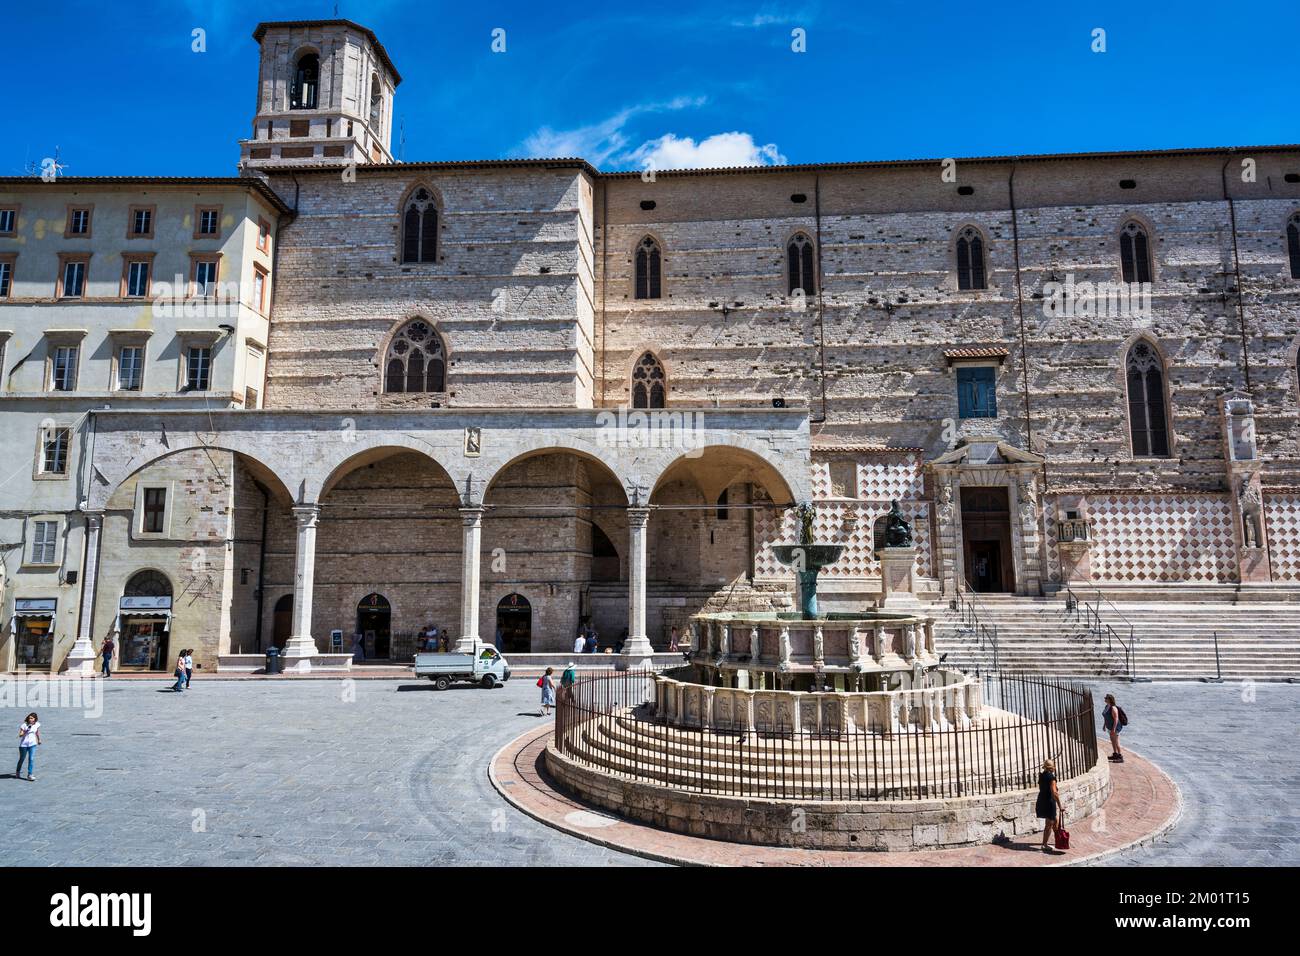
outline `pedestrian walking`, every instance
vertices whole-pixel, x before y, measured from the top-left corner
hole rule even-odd
[[[37,713],[31,712],[19,726],[19,755],[17,767],[14,774],[16,778],[22,778],[22,766],[25,758],[27,763],[27,770],[26,779],[34,782],[34,754],[36,746],[42,743],[40,736],[40,725]]]
[[[171,689],[176,692],[183,692],[185,688],[185,659],[183,651],[177,658],[174,670],[176,682]]]
[[[589,654],[596,653],[598,646],[598,635],[594,628],[588,630],[587,636],[584,643],[583,652]]]
[[[1108,733],[1113,753],[1107,758],[1113,763],[1125,762],[1119,740],[1119,735],[1123,728],[1128,722],[1127,714],[1117,704],[1113,694],[1107,694],[1104,699],[1103,726]]]
[[[586,640],[585,634],[583,629],[579,629],[574,641],[573,650],[574,653],[583,653],[584,651]]]
[[[104,678],[111,678],[111,663],[115,648],[114,643],[110,637],[106,637],[101,645],[100,654],[102,661],[101,671]]]
[[[185,688],[188,690],[190,686],[194,664],[192,654],[194,649],[185,649],[184,654]]]
[[[576,682],[576,663],[570,662],[562,673],[560,697],[570,703],[573,699],[574,693],[574,686]]]
[[[678,644],[679,644],[678,631],[677,627],[673,626],[670,631],[670,639],[668,649],[670,652],[674,652],[679,649]]]
[[[1042,849],[1050,851],[1049,842],[1054,831],[1060,826],[1059,819],[1065,808],[1061,806],[1057,783],[1054,760],[1046,759],[1043,764],[1039,779],[1039,790],[1035,810],[1037,818],[1046,821],[1042,842]]]
[[[548,666],[538,682],[541,691],[542,717],[550,716],[551,709],[556,704],[555,684],[553,676],[553,667]]]

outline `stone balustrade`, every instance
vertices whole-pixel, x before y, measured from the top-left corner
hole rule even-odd
[[[933,668],[939,663],[935,649],[934,618],[901,614],[880,614],[868,617],[832,616],[810,620],[783,618],[770,614],[700,614],[691,619],[690,644],[697,663],[714,665],[721,670],[771,671],[779,673],[812,672],[862,674],[899,672]]]
[[[944,668],[928,671],[923,679],[928,686],[892,691],[858,692],[802,692],[718,687],[684,681],[662,674],[653,675],[655,716],[671,725],[727,731],[847,733],[855,731],[887,735],[917,729],[925,731],[971,727],[983,714],[982,686],[979,679]]]

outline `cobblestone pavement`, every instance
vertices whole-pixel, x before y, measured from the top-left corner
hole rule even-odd
[[[487,777],[488,761],[501,746],[538,722],[534,682],[524,678],[492,692],[467,687],[438,693],[425,681],[202,681],[186,694],[171,694],[161,680],[102,684],[102,715],[16,698],[16,683],[0,687],[0,718],[15,744],[17,724],[28,709],[40,711],[44,743],[38,752],[35,783],[12,778],[12,762],[1,767],[3,862],[8,865],[244,865],[248,864],[515,865],[648,864],[550,829],[511,808],[493,789]],[[1151,865],[1300,864],[1300,815],[1288,805],[1300,786],[1300,757],[1293,743],[1300,713],[1300,686],[1254,684],[1254,702],[1243,701],[1243,684],[1121,684],[1104,688],[1115,692],[1132,720],[1123,740],[1161,765],[1179,783],[1186,805],[1183,823],[1155,845],[1128,851],[1113,863]]]

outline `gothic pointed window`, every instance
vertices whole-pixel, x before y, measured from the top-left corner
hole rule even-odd
[[[421,187],[411,195],[403,212],[402,233],[402,263],[431,263],[437,261],[438,208],[430,191]]]
[[[646,236],[638,245],[635,258],[635,299],[661,299],[661,251],[658,243],[652,237]]]
[[[645,352],[638,360],[634,368],[632,378],[632,404],[634,408],[660,409],[665,407],[666,399],[666,381],[663,366],[652,352]]]
[[[960,231],[956,245],[956,258],[958,281],[958,288],[962,290],[987,289],[983,236],[975,227],[967,226]]]
[[[816,295],[815,260],[813,242],[806,234],[798,233],[789,242],[787,248],[788,283],[788,293],[793,294],[800,289],[805,297]]]
[[[316,109],[318,104],[319,80],[319,57],[315,54],[306,54],[299,59],[296,68],[291,93],[290,109]]]
[[[1169,456],[1168,420],[1163,363],[1156,349],[1148,341],[1138,341],[1130,348],[1126,361],[1126,376],[1132,448],[1134,457],[1165,457]]]
[[[417,319],[408,323],[395,335],[389,346],[385,361],[384,391],[388,393],[421,393],[442,392],[446,390],[445,371],[445,354],[439,334],[426,321]]]
[[[1141,224],[1131,220],[1124,225],[1120,237],[1120,243],[1122,278],[1125,283],[1150,283],[1152,279],[1152,264],[1148,234]]]
[[[1290,217],[1286,230],[1288,254],[1291,278],[1300,280],[1300,211]]]

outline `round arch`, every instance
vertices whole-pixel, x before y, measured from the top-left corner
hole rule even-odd
[[[218,445],[197,443],[180,447],[169,448],[141,463],[128,465],[130,471],[115,481],[111,480],[105,485],[92,485],[89,506],[91,510],[103,509],[121,489],[123,485],[139,476],[148,469],[176,455],[196,451],[219,452],[236,455],[238,461],[258,483],[265,487],[270,495],[280,503],[289,505],[294,499],[290,489],[292,482],[286,481],[278,471],[244,448],[237,442],[224,442]],[[257,451],[260,455],[264,450],[258,447]]]
[[[619,471],[617,462],[589,449],[566,445],[557,445],[539,441],[535,446],[527,448],[508,460],[495,467],[491,474],[485,477],[482,500],[486,501],[489,493],[499,478],[514,466],[526,460],[551,454],[569,454],[598,466],[602,472],[620,491],[620,503],[628,503],[626,485]]]
[[[517,591],[513,591],[498,600],[496,604],[496,619],[494,635],[494,644],[502,651],[508,653],[529,653],[532,645],[532,604],[525,595]]]
[[[701,448],[679,454],[662,468],[651,486],[651,498],[665,483],[682,478],[690,478],[700,490],[706,502],[716,501],[723,490],[737,481],[749,481],[761,485],[777,505],[789,505],[811,496],[810,480],[806,475],[802,482],[790,482],[778,464],[756,449],[733,442],[708,443]]]
[[[428,444],[406,435],[386,435],[384,441],[354,452],[330,466],[326,476],[320,483],[319,489],[311,488],[314,493],[309,500],[321,501],[344,478],[358,469],[384,460],[399,454],[414,453],[426,458],[453,487],[457,486],[456,480],[447,466],[432,453]]]

